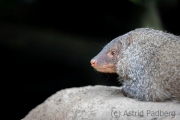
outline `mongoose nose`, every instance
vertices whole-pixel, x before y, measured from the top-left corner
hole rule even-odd
[[[90,61],[91,65],[91,66],[95,66],[96,64],[96,60],[93,59]]]

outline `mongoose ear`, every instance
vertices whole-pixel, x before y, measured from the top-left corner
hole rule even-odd
[[[132,35],[131,34],[127,34],[129,35],[124,36],[123,40],[121,42],[122,46],[123,44],[124,49],[128,48],[132,43],[133,42],[132,37]]]
[[[132,44],[133,40],[132,39],[132,35],[130,33],[127,38],[128,38],[127,42],[128,40],[128,46]]]

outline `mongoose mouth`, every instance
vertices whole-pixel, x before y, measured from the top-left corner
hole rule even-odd
[[[98,67],[93,66],[94,68],[95,69],[100,72],[107,73],[116,73],[115,67],[114,66],[110,66]]]

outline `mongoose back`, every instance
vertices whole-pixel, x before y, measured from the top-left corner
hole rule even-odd
[[[114,39],[103,48],[101,52],[92,59],[90,60],[91,64],[97,71],[107,73],[117,73],[123,82],[122,91],[125,96],[133,98],[138,100],[145,101],[165,101],[167,100],[180,101],[180,37],[161,31],[148,28],[140,28],[136,29]]]

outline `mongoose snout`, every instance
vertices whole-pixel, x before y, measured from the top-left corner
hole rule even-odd
[[[96,67],[96,60],[92,59],[90,62],[92,67]]]

